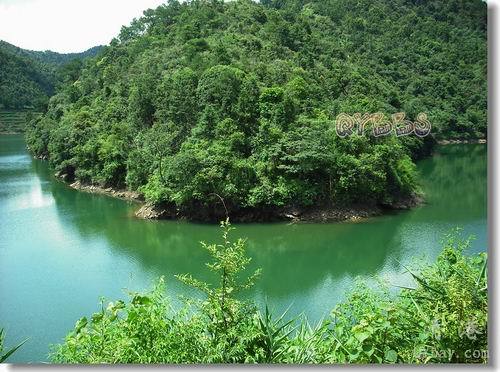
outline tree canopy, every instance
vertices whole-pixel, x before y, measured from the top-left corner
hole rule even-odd
[[[151,202],[170,206],[186,215],[209,208],[217,194],[222,196],[230,210],[357,203],[390,204],[415,192],[418,188],[414,160],[432,145],[432,138],[360,135],[338,138],[333,122],[339,113],[382,112],[388,116],[403,111],[411,121],[420,113],[426,113],[432,125],[432,135],[438,138],[481,138],[486,136],[487,78],[486,5],[483,1],[453,0],[445,2],[434,0],[295,0],[231,1],[205,0],[181,1],[171,0],[121,29],[120,33],[99,55],[67,78],[50,101],[47,113],[31,124],[27,134],[29,147],[36,155],[46,155],[59,172],[86,183],[139,190]]]
[[[55,92],[56,86],[64,80],[65,73],[71,68],[67,64],[74,66],[80,63],[83,58],[94,56],[102,47],[95,47],[81,53],[60,54],[52,51],[32,51],[19,48],[0,40],[0,108],[11,109],[24,109],[29,108],[39,110],[45,109],[49,99]]]

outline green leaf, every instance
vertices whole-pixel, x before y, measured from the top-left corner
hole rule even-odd
[[[135,305],[146,305],[151,303],[152,302],[150,298],[147,296],[136,295],[133,297],[132,304]]]
[[[398,355],[397,352],[391,349],[386,351],[384,355],[384,359],[388,362],[393,363],[395,363],[397,360]]]
[[[29,340],[27,339],[26,339],[19,344],[11,349],[6,353],[4,355],[0,355],[0,363],[2,363],[15,352],[25,343]]]
[[[360,332],[355,334],[356,339],[361,343],[363,343],[366,339],[370,337],[370,333],[366,332]]]
[[[83,328],[88,324],[88,321],[86,317],[82,317],[82,318],[78,320],[75,326],[75,332],[76,334],[80,333]]]
[[[367,345],[363,345],[363,347],[362,348],[366,355],[370,356],[369,357],[373,354],[375,350],[373,346],[368,344]]]

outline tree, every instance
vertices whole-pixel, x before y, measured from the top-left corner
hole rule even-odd
[[[240,0],[229,2],[214,1],[170,2],[147,12],[122,31],[119,36],[94,59],[69,65],[62,74],[68,77],[50,100],[44,117],[28,126],[28,145],[37,156],[48,156],[54,166],[79,181],[140,191],[149,202],[173,209],[176,215],[214,221],[222,217],[211,209],[212,193],[222,195],[235,216],[256,216],[269,211],[277,215],[285,208],[333,207],[345,204],[399,205],[402,199],[414,200],[419,191],[414,160],[430,153],[438,138],[486,138],[487,131],[485,3],[478,0],[465,4],[460,0],[452,0],[439,7],[435,1],[380,0],[268,1],[262,3]],[[368,130],[358,132],[347,138],[339,138],[334,131],[335,119],[340,113],[360,116],[381,113],[387,118],[404,111],[407,120],[416,121],[426,115],[433,128],[427,137],[386,135],[375,138]],[[36,92],[36,88],[28,82],[19,91]],[[19,97],[7,91],[4,99],[11,101]]]

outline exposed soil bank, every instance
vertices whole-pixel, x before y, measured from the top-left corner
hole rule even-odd
[[[92,185],[85,185],[77,181],[68,185],[77,190],[91,193],[100,194],[106,195],[122,199],[138,202],[144,202],[141,194],[137,192],[125,190],[116,190],[112,188],[103,188],[98,186]],[[57,175],[56,176],[64,180],[64,177]]]
[[[313,222],[321,222],[356,221],[375,216],[381,215],[389,211],[410,209],[424,203],[424,198],[420,195],[415,194],[409,197],[401,199],[389,204],[377,204],[329,205],[320,205],[312,207],[253,208],[238,208],[233,206],[230,210],[229,215],[234,222],[270,222],[274,221]],[[217,222],[222,220],[227,216],[224,208],[220,202],[214,202],[213,208],[208,208],[204,205],[193,206],[188,209],[181,210],[173,205],[155,205],[145,202],[143,196],[138,192],[126,190],[119,190],[92,185],[83,184],[78,181],[74,182],[68,175],[57,173],[55,176],[67,183],[74,189],[86,192],[106,195],[135,202],[142,203],[141,207],[135,212],[135,216],[142,219],[151,219],[155,220],[168,219],[180,219],[204,222]],[[487,139],[445,139],[437,141],[441,145],[476,143],[485,144]],[[47,156],[40,156],[39,159],[46,160]]]
[[[438,143],[440,145],[459,144],[486,144],[488,140],[484,139],[452,139],[448,140],[444,139],[446,140],[439,140]]]
[[[423,203],[422,195],[415,194],[410,197],[385,205],[371,204],[338,205],[307,207],[258,208],[230,208],[229,216],[233,222],[266,222],[281,221],[304,222],[325,222],[358,221],[371,217],[381,215],[390,210],[403,210],[410,209]],[[116,190],[112,188],[105,188],[94,185],[86,185],[76,181],[68,184],[71,188],[81,191],[105,195],[143,204],[135,213],[135,216],[142,219],[160,220],[167,219],[180,219],[192,221],[216,223],[226,218],[225,210],[221,203],[214,203],[213,208],[208,209],[200,205],[187,210],[181,210],[172,205],[154,205],[150,203],[145,203],[141,193],[125,190]],[[66,182],[68,181],[65,176],[56,173],[56,177]]]
[[[282,221],[305,222],[336,222],[349,220],[356,221],[375,216],[381,215],[389,210],[403,210],[412,208],[423,203],[423,197],[419,195],[412,195],[411,197],[399,200],[389,205],[380,205],[372,204],[343,206],[339,205],[310,207],[304,208],[290,207],[263,209],[248,208],[236,210],[229,212],[232,222],[261,222]],[[185,219],[193,221],[213,222],[217,222],[225,218],[225,211],[221,205],[214,205],[214,209],[208,210],[205,208],[194,208],[189,211],[183,211],[171,206],[155,206],[146,202],[136,213],[136,217],[146,219]]]

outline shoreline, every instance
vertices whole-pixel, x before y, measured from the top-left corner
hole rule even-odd
[[[389,205],[375,204],[361,204],[306,207],[288,207],[268,209],[241,209],[232,213],[231,221],[241,223],[272,222],[290,222],[294,223],[323,222],[359,222],[369,218],[404,210],[409,210],[425,203],[423,196],[414,194],[410,197],[401,199]],[[141,206],[134,213],[135,218],[147,220],[180,220],[209,223],[217,223],[225,217],[221,210],[217,213],[215,209],[221,209],[216,206],[213,210],[203,209],[197,209],[190,214],[173,207],[154,205],[145,201],[143,197],[139,192],[126,190],[117,190],[110,187],[106,188],[94,185],[86,185],[78,181],[69,183],[65,180],[63,175],[55,174],[55,177],[73,189],[79,191],[112,197],[136,203]]]
[[[424,196],[414,194],[406,198],[398,200],[389,205],[377,204],[360,204],[305,207],[294,207],[290,206],[269,209],[261,208],[253,208],[241,209],[231,212],[231,220],[244,223],[261,222],[277,222],[281,221],[296,222],[342,222],[346,221],[355,222],[401,210],[409,210],[425,203]],[[139,208],[133,213],[136,218],[148,220],[184,220],[196,222],[218,222],[225,218],[225,214],[220,211],[218,206],[214,206],[213,211],[206,208],[194,208],[190,211],[182,211],[172,206],[159,206],[146,202],[142,194],[136,191],[117,189],[110,187],[106,188],[94,185],[83,184],[79,181],[69,181],[65,175],[56,173],[55,177],[75,190],[112,197],[140,204]],[[487,139],[459,139],[455,140],[437,140],[438,145],[467,144],[487,144]],[[42,160],[47,160],[46,156],[33,157]],[[219,210],[217,214],[215,208]]]
[[[93,185],[87,185],[83,184],[79,181],[69,183],[64,180],[63,176],[56,174],[55,176],[70,187],[76,190],[94,194],[99,194],[121,199],[138,203],[143,203],[144,201],[140,193],[132,191],[124,190],[117,190],[110,187],[109,188],[105,188]]]
[[[0,135],[9,135],[7,136],[16,135],[24,135],[24,133],[22,132],[0,132]]]
[[[487,140],[485,139],[442,139],[444,140],[439,140],[437,141],[438,145],[443,145],[462,144],[487,144]]]

